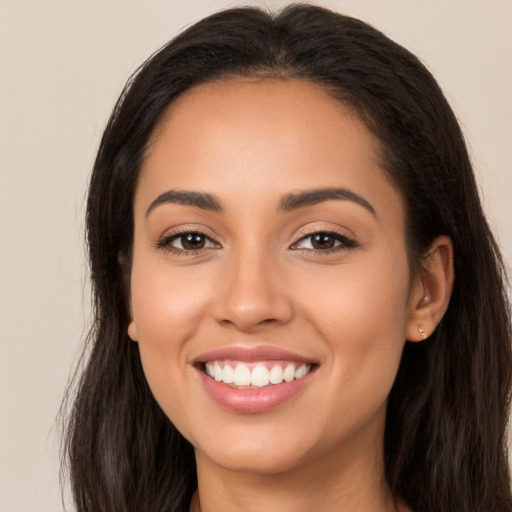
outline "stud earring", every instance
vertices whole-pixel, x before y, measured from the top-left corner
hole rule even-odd
[[[421,335],[425,341],[426,337],[427,339],[427,336],[424,331],[422,327],[420,326],[418,326],[418,330]]]

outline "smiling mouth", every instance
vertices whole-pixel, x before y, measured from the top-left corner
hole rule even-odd
[[[214,360],[203,363],[201,368],[204,373],[217,382],[221,382],[231,387],[239,389],[255,389],[268,388],[284,383],[288,383],[301,379],[312,371],[317,366],[312,363],[307,363],[287,361],[267,361],[251,362],[251,363],[233,360]]]
[[[246,347],[234,345],[213,350],[196,358],[193,364],[206,391],[214,401],[226,409],[243,414],[263,413],[275,409],[288,403],[308,387],[320,365],[318,361],[313,361],[309,357],[272,346]]]

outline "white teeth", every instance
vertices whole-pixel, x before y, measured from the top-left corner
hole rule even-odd
[[[245,365],[240,363],[237,366],[234,372],[234,378],[233,383],[238,386],[249,386],[251,383],[251,373]]]
[[[270,372],[266,367],[262,366],[257,366],[252,370],[251,377],[251,383],[253,386],[260,387],[266,386],[269,384],[269,380]]]
[[[219,382],[223,380],[223,371],[219,364],[215,362],[214,367],[214,376],[215,380]]]
[[[227,384],[230,384],[234,382],[234,374],[235,372],[230,365],[225,365],[223,371],[223,382]]]
[[[271,384],[279,384],[283,381],[284,375],[283,376],[283,371],[280,365],[274,365],[270,371],[269,380]]]
[[[295,364],[289,363],[283,371],[281,364],[275,364],[270,370],[263,364],[256,364],[251,371],[244,363],[238,363],[235,369],[229,364],[224,363],[223,367],[217,362],[208,362],[205,366],[205,373],[219,382],[223,382],[226,384],[233,384],[236,386],[245,386],[264,387],[270,384],[279,384],[283,382],[291,382],[296,379],[300,379],[310,372],[311,368],[311,364],[303,364],[296,368]]]
[[[303,364],[303,365],[296,369],[294,375],[295,379],[299,379],[306,375],[308,373],[309,373],[311,366],[309,365]]]
[[[284,379],[286,382],[290,382],[294,380],[295,376],[295,370],[294,365],[290,364],[291,365],[288,365],[284,371]]]

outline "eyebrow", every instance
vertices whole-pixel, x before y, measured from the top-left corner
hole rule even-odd
[[[344,188],[340,188],[326,187],[328,188],[313,189],[307,190],[297,193],[289,193],[282,197],[277,209],[278,213],[284,213],[305,207],[314,205],[331,200],[344,200],[353,202],[367,209],[373,216],[377,217],[376,211],[370,203],[365,199],[351,190]],[[146,217],[158,206],[164,204],[178,204],[196,207],[205,210],[216,212],[220,212],[225,211],[219,198],[212,194],[202,192],[169,190],[159,195],[151,204],[145,213]]]
[[[150,205],[146,212],[146,217],[158,206],[164,204],[178,204],[196,207],[205,210],[220,212],[223,210],[220,200],[214,195],[207,193],[188,191],[181,191],[169,190],[159,195]]]
[[[351,190],[344,188],[335,188],[330,187],[326,188],[306,190],[299,193],[291,193],[284,196],[280,202],[277,212],[289,212],[303,207],[315,205],[330,200],[344,200],[353,202],[367,209],[373,216],[377,217],[377,213],[371,204],[365,199]]]

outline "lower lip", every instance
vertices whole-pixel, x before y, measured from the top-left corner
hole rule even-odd
[[[241,389],[233,387],[217,381],[207,375],[199,368],[196,369],[203,384],[207,391],[214,400],[222,406],[233,411],[244,413],[258,413],[268,411],[278,407],[289,401],[296,395],[306,386],[315,370],[313,370],[302,378],[287,382],[257,389]]]

